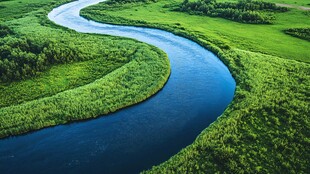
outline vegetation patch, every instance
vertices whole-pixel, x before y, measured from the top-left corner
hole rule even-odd
[[[53,8],[68,1],[57,2],[36,0],[27,1],[12,1],[1,1],[0,5],[5,4],[7,9],[0,9],[1,20],[0,31],[0,118],[0,138],[27,132],[72,121],[92,118],[115,111],[122,108],[142,101],[154,94],[163,87],[169,76],[170,72],[169,61],[166,55],[160,50],[152,46],[132,40],[117,37],[82,34],[66,29],[57,26],[47,19],[47,13]],[[13,15],[12,11],[20,11]]]
[[[285,13],[275,13],[277,19],[273,25],[265,25],[247,24],[228,21],[224,19],[198,15],[191,15],[182,12],[174,11],[175,7],[182,3],[182,0],[171,0],[169,1],[161,1],[147,5],[139,3],[133,3],[121,5],[111,5],[104,3],[82,9],[81,16],[98,21],[115,24],[140,26],[158,28],[163,29],[193,40],[204,45],[213,52],[217,52],[212,48],[217,47],[222,49],[237,48],[244,50],[272,55],[283,58],[296,60],[304,62],[310,62],[309,51],[309,45],[308,41],[296,39],[288,35],[283,34],[284,29],[298,27],[307,28],[310,24],[310,20],[305,16],[303,11],[296,10],[292,10]],[[206,41],[208,44],[201,43]]]
[[[200,0],[193,2],[188,1],[190,0],[184,0],[179,9],[180,11],[187,12],[193,14],[205,15],[215,17],[220,17],[244,23],[267,24],[271,24],[275,18],[272,14],[274,12],[284,12],[288,10],[287,8],[283,7],[279,7],[274,3],[259,1],[245,0],[241,0],[236,3],[234,2],[216,2],[216,0]]]
[[[285,33],[290,35],[296,37],[306,40],[310,41],[310,28],[291,28],[283,31],[285,32]]]
[[[77,88],[65,91],[52,96],[27,102],[19,105],[1,108],[0,111],[0,137],[19,134],[30,130],[34,130],[49,126],[66,123],[70,121],[79,120],[89,118],[97,117],[98,115],[110,113],[122,108],[142,101],[154,94],[163,87],[169,75],[169,64],[167,58],[163,59],[166,55],[161,52],[157,52],[156,48],[148,47],[138,49],[132,61],[90,84]],[[161,62],[158,65],[158,58]]]
[[[76,45],[69,44],[69,41],[59,42],[54,40],[37,38],[23,37],[17,37],[12,35],[8,36],[3,38],[0,41],[0,82],[11,82],[17,80],[25,79],[36,75],[45,70],[49,67],[56,64],[61,64],[76,61],[81,61],[86,59],[90,59],[92,57],[86,57],[82,54],[76,49]],[[9,30],[2,30],[3,35],[9,32]]]
[[[8,26],[1,24],[0,25],[0,38],[4,37],[10,34],[13,34],[13,32]]]
[[[116,5],[114,4],[120,5],[130,3],[149,3],[156,2],[159,0],[110,0],[106,2],[108,4],[113,5],[111,4]]]

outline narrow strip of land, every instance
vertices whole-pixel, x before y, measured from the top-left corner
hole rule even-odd
[[[277,3],[275,4],[280,7],[285,7],[298,9],[308,11],[306,10],[310,10],[310,7],[301,6],[297,6],[289,4]]]

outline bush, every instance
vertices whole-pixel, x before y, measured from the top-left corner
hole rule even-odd
[[[219,3],[214,0],[201,0],[194,2],[189,2],[188,0],[184,0],[179,9],[180,11],[197,14],[210,16],[215,17],[220,17],[244,23],[267,24],[271,24],[275,17],[269,11],[276,12],[282,12],[287,11],[287,8],[282,7],[278,7],[273,3],[258,1],[246,0],[240,1],[236,3],[228,2],[223,2]]]
[[[310,41],[310,28],[292,28],[284,30],[285,33],[290,35],[296,37],[306,40]]]

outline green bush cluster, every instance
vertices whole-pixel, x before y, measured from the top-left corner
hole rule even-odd
[[[306,40],[310,41],[310,28],[291,28],[284,30],[285,33],[290,35],[296,37]]]
[[[245,0],[241,0],[236,3],[232,2],[216,2],[216,0],[200,0],[193,2],[188,1],[190,0],[184,0],[179,9],[181,11],[196,14],[200,14],[215,17],[220,17],[244,23],[267,24],[271,24],[275,17],[270,12],[282,12],[287,11],[287,8],[281,7],[277,7],[275,3],[266,2],[260,1]]]
[[[0,38],[4,37],[8,35],[13,34],[13,32],[8,26],[1,24],[0,25]]]
[[[73,61],[80,61],[86,59],[83,54],[79,54],[72,44],[70,46],[69,41],[64,42],[60,42],[54,41],[47,39],[43,40],[38,38],[23,37],[7,36],[7,37],[0,39],[0,81],[5,82],[24,79],[28,77],[31,77],[45,70],[49,67],[56,64],[61,64]]]
[[[108,4],[113,5],[111,4],[117,5],[117,4],[119,5],[129,3],[146,3],[157,2],[157,0],[110,0],[106,2]]]

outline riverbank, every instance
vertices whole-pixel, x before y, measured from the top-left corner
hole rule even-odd
[[[84,9],[81,14],[87,18],[101,22],[128,25],[145,26],[164,29],[194,40],[216,53],[229,68],[237,82],[237,87],[234,100],[222,116],[210,126],[203,131],[193,144],[184,149],[169,160],[145,173],[205,173],[226,172],[231,173],[242,172],[272,172],[281,173],[289,171],[293,173],[306,173],[308,169],[307,161],[310,155],[306,148],[309,144],[307,140],[307,131],[310,127],[309,122],[309,109],[307,101],[310,79],[308,75],[309,67],[309,42],[292,37],[283,33],[282,29],[298,26],[306,26],[310,23],[302,11],[293,10],[283,15],[278,15],[274,26],[241,24],[217,18],[190,15],[170,10],[176,7],[177,1],[159,1],[158,3],[144,4],[136,4],[109,6],[102,4]],[[257,33],[263,33],[261,37],[257,37]],[[296,16],[301,21],[296,21]]]
[[[88,21],[79,16],[78,11],[83,8],[98,1],[77,1],[67,4],[55,9],[49,14],[49,18],[59,24],[80,32],[115,35],[133,38],[155,46],[165,51],[169,57],[171,64],[172,72],[166,85],[161,91],[146,101],[132,107],[125,108],[106,117],[49,128],[26,135],[5,139],[0,141],[1,164],[0,168],[3,173],[35,173],[45,170],[50,173],[137,173],[167,159],[184,147],[191,143],[198,134],[221,114],[232,100],[235,89],[235,82],[227,68],[215,55],[194,42],[165,31],[146,28],[115,26]],[[93,86],[90,91],[84,90],[84,85],[74,92],[76,97],[71,99],[82,99],[90,94],[104,93],[105,86],[100,86],[101,79],[96,81],[99,86]],[[142,52],[135,52],[139,55],[146,57],[147,61],[136,61],[140,65],[149,64],[152,58]],[[132,69],[120,77],[125,77],[128,73],[136,77],[137,70]],[[84,111],[86,103],[78,100],[78,107]],[[106,79],[111,83],[118,82],[120,78]],[[141,83],[131,85],[135,89]],[[116,46],[115,50],[123,49],[123,47]],[[100,37],[96,35],[92,35],[102,39],[108,36]],[[152,68],[158,68],[151,66],[148,70],[153,71]],[[124,43],[128,43],[128,39],[124,39]],[[140,77],[141,81],[146,79]],[[139,48],[144,48],[139,44]],[[92,100],[88,103],[93,104]],[[41,157],[45,158],[43,162]]]
[[[18,79],[0,83],[1,94],[0,103],[0,138],[24,133],[35,130],[79,120],[83,120],[100,116],[140,102],[153,95],[163,87],[170,75],[170,65],[166,54],[152,46],[129,39],[115,37],[80,34],[73,31],[55,25],[46,18],[48,12],[66,1],[57,2],[51,1],[43,2],[34,0],[27,2],[7,1],[2,2],[0,11],[2,24],[11,29],[11,33],[1,38],[1,45],[2,53],[8,53],[9,56],[2,55],[0,65],[1,75],[6,76],[4,79]],[[29,62],[18,63],[25,60]]]

